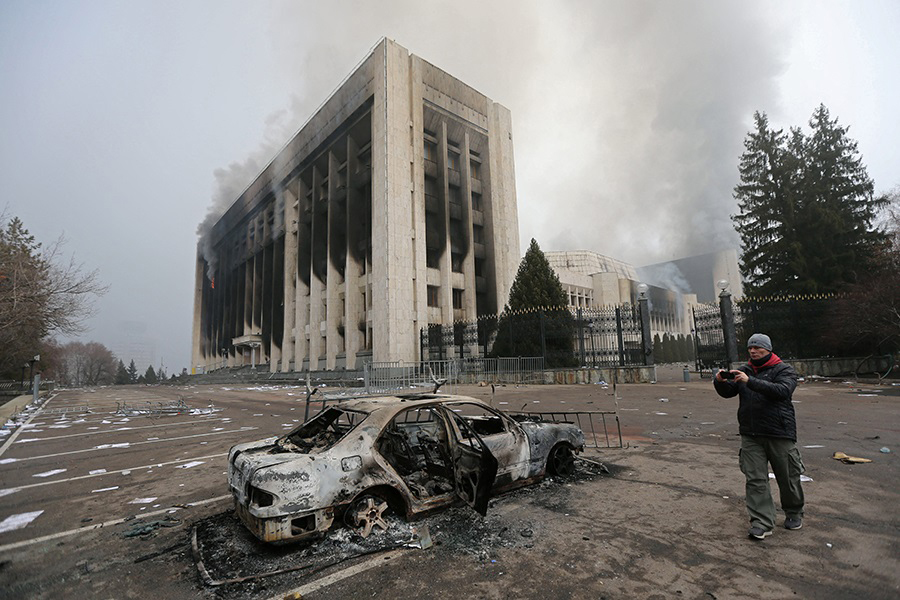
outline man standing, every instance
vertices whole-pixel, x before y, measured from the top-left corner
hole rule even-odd
[[[760,540],[772,534],[776,513],[769,487],[767,463],[771,465],[780,493],[781,507],[785,514],[784,527],[790,530],[801,529],[804,504],[804,496],[800,480],[804,468],[799,451],[796,446],[796,418],[791,398],[797,383],[797,373],[773,353],[771,340],[766,334],[755,333],[748,340],[749,362],[736,370],[719,370],[714,380],[715,389],[720,396],[727,398],[739,395],[738,419],[741,442],[739,457],[740,467],[746,478],[746,503],[750,519],[749,537]]]

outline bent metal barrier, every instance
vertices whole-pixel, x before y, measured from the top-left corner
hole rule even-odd
[[[512,417],[538,422],[574,423],[585,433],[585,447],[592,448],[624,448],[619,418],[616,411],[589,411],[555,412],[520,411],[507,413]],[[611,444],[609,428],[607,422],[607,416],[615,419],[616,430],[615,434],[619,440],[617,445]],[[605,445],[600,445],[602,440]]]

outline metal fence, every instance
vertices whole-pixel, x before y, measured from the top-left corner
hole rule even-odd
[[[828,323],[833,309],[839,298],[830,294],[824,295],[774,297],[744,297],[733,303],[734,333],[738,354],[742,355],[748,339],[753,333],[765,333],[771,337],[776,353],[783,359],[802,359],[863,356],[867,354],[883,354],[882,349],[853,347],[842,345],[829,338]],[[697,368],[701,371],[723,367],[728,363],[725,339],[725,329],[719,303],[697,305],[693,308]]]
[[[599,367],[640,366],[645,364],[644,342],[642,333],[640,309],[639,305],[625,304],[624,305],[585,310],[579,309],[576,313],[576,348],[579,366]]]
[[[738,348],[744,348],[749,337],[756,332],[767,333],[776,345],[777,354],[782,358],[788,359],[815,358],[829,356],[842,356],[848,349],[835,344],[826,337],[829,311],[837,299],[836,295],[819,295],[815,296],[761,298],[746,297],[736,301],[735,322]]]
[[[444,360],[454,358],[468,360],[502,356],[534,356],[544,358],[544,368],[571,367],[613,367],[645,365],[647,355],[644,351],[651,341],[645,341],[639,304],[625,304],[618,306],[579,310],[560,309],[536,310],[482,318],[475,321],[463,321],[448,325],[432,324],[420,329],[420,355],[427,360]]]
[[[466,382],[473,383],[487,382],[485,383],[518,384],[543,383],[544,363],[543,357],[512,357],[482,358],[468,357],[460,360],[460,375]]]
[[[727,354],[725,344],[723,322],[719,306],[716,302],[708,304],[698,304],[693,307],[694,332],[696,367],[701,376],[704,370],[713,371],[727,365]]]
[[[528,411],[507,413],[515,419],[542,422],[574,423],[581,429],[585,437],[585,447],[590,448],[624,448],[619,418],[616,411],[582,411],[560,412],[543,412]],[[611,439],[610,427],[614,421],[615,429]]]
[[[440,390],[452,393],[456,393],[459,381],[460,363],[455,360],[432,360],[419,362],[378,362],[366,363],[364,371],[364,388],[361,393],[368,395],[382,393],[388,394],[419,389],[423,391],[434,388],[440,380],[444,380]]]

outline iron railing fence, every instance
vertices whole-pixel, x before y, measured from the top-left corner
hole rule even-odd
[[[773,297],[745,297],[733,302],[735,337],[739,356],[745,356],[746,342],[753,333],[765,333],[772,339],[775,352],[783,359],[841,358],[883,354],[883,348],[844,345],[836,342],[830,335],[833,331],[829,324],[839,296],[831,294]],[[697,367],[701,372],[705,369],[712,370],[727,365],[725,339],[719,303],[695,305],[693,309]]]
[[[487,358],[467,357],[460,360],[460,375],[467,383],[481,383],[522,384],[543,383],[544,363],[543,357],[507,357]]]
[[[580,366],[595,367],[617,367],[645,365],[644,343],[641,323],[640,306],[636,304],[622,304],[624,305],[587,309],[580,309],[575,313],[576,335],[576,350]]]
[[[718,303],[693,305],[694,332],[696,368],[702,378],[704,370],[712,372],[727,365],[727,357],[721,311]]]
[[[736,337],[739,350],[746,348],[746,342],[753,333],[759,332],[769,334],[779,358],[796,359],[857,355],[856,349],[841,347],[828,339],[828,314],[837,299],[836,295],[816,295],[760,298],[748,297],[737,300],[735,314]]]
[[[589,309],[547,309],[509,313],[446,325],[432,324],[420,329],[420,354],[425,360],[454,358],[469,359],[503,356],[542,357],[544,368],[577,367],[615,367],[644,365],[646,360],[639,305],[623,305]]]

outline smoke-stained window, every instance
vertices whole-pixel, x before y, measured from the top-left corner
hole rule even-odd
[[[460,154],[452,149],[448,148],[448,169],[456,171],[460,171]]]
[[[427,305],[430,307],[440,307],[439,294],[439,286],[432,286],[428,285],[427,288]]]
[[[427,139],[424,142],[424,157],[426,161],[436,162],[437,152],[437,144]]]
[[[464,290],[462,289],[454,288],[452,291],[452,298],[453,308],[458,310],[464,308]]]

